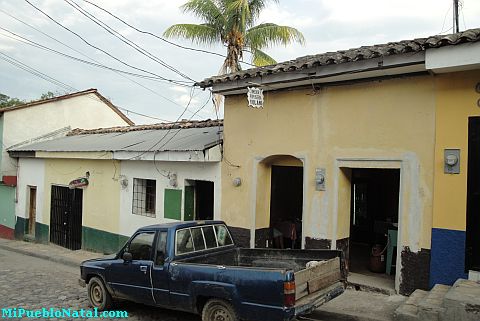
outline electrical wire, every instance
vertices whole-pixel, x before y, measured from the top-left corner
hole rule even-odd
[[[172,66],[166,63],[162,60],[137,44],[126,37],[114,29],[104,22],[99,19],[89,12],[84,9],[75,2],[70,0],[63,0],[68,4],[76,10],[112,35],[121,41],[137,51],[143,55],[149,58],[155,62],[186,79],[191,81],[196,82],[195,80],[180,71]]]
[[[8,16],[27,26],[49,38],[62,45],[76,52],[85,57],[98,64],[96,67],[101,68],[106,68],[111,71],[115,72],[118,75],[134,83],[152,93],[178,106],[183,107],[181,105],[148,87],[124,75],[123,71],[115,70],[114,68],[110,68],[102,64],[98,61],[92,58],[78,50],[59,40],[53,37],[33,26],[10,14],[6,12],[0,8],[0,12],[2,12]],[[63,55],[70,59],[75,58],[68,55]],[[46,50],[47,47],[43,48],[39,48]],[[12,39],[19,40],[14,38],[8,37]],[[53,50],[53,49],[48,48],[48,50]],[[139,115],[144,116],[143,113]],[[63,54],[59,52],[57,54]],[[26,43],[30,45],[32,44]]]
[[[21,69],[41,78],[59,87],[68,91],[75,91],[75,88],[72,87],[43,73],[29,66],[10,56],[1,51],[0,52],[0,59],[1,59]]]
[[[194,51],[207,54],[218,56],[223,58],[227,58],[226,55],[210,51],[181,45],[166,39],[151,32],[142,30],[125,21],[125,20],[119,17],[108,10],[92,2],[87,0],[82,0],[89,4],[106,13],[121,22],[127,26],[140,33],[148,35],[158,39],[166,43],[179,48],[186,50]],[[238,61],[241,63],[254,67],[259,67],[251,63],[244,61]]]
[[[86,44],[91,47],[103,53],[113,59],[124,65],[136,70],[141,71],[148,74],[153,75],[168,82],[183,86],[187,86],[189,87],[193,85],[187,85],[192,82],[181,81],[169,79],[164,77],[160,75],[132,65],[116,57],[105,50],[96,46],[92,44],[83,37],[74,31],[67,27],[62,24],[53,18],[44,11],[30,2],[29,0],[23,0],[31,6],[44,15],[53,22],[62,28],[66,30],[74,35],[80,39]]]
[[[8,30],[8,29],[1,27],[0,26],[0,30],[3,30],[21,39],[19,39],[3,34],[3,36],[7,37],[14,40],[24,43],[37,48],[52,52],[67,58],[93,66],[100,68],[109,70],[148,80],[164,82],[164,80],[157,77],[149,76],[130,72],[106,66],[101,64],[95,63],[90,62],[80,58],[66,54],[33,41],[21,36],[18,34]],[[193,86],[179,85],[182,86],[191,87]]]
[[[0,56],[0,59],[5,61],[23,70],[32,74],[61,88],[67,90],[67,92],[78,92],[79,90],[52,77],[32,67],[27,65],[16,59],[0,51],[0,55],[6,56],[4,57]],[[130,113],[148,118],[165,122],[171,122],[171,121],[156,117],[136,112],[126,108],[116,106],[117,108],[126,112],[126,113]],[[101,102],[104,102],[97,97],[88,96],[88,98]]]

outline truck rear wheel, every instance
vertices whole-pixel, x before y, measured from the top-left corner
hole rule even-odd
[[[101,311],[106,310],[110,308],[112,303],[112,299],[110,294],[103,283],[101,279],[97,277],[92,277],[88,283],[87,292],[87,297],[89,302],[92,307],[96,308]]]
[[[228,301],[216,299],[212,299],[207,302],[203,308],[202,313],[202,321],[238,321],[238,318],[234,309],[232,305]]]

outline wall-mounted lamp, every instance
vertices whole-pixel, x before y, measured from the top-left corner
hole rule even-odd
[[[234,178],[232,182],[233,184],[233,186],[238,187],[242,184],[241,178],[239,177],[235,177],[237,178]]]
[[[120,175],[119,177],[119,181],[122,189],[126,189],[128,186],[128,178],[124,175]]]
[[[315,172],[315,189],[318,191],[324,191],[326,190],[325,181],[325,176],[326,170],[323,168],[317,168]]]
[[[177,178],[177,174],[173,173],[172,173],[170,174],[169,175],[169,184],[173,187],[177,187],[178,185]]]
[[[460,172],[460,149],[445,149],[444,152],[444,173],[449,174],[459,174]]]

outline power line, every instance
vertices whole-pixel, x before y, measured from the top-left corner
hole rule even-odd
[[[168,69],[184,78],[195,82],[195,80],[191,78],[177,69],[170,65],[140,46],[123,35],[99,19],[89,12],[84,9],[75,2],[68,0],[63,0],[68,4],[83,15],[109,33],[117,38],[121,41],[134,49],[139,52],[143,55],[158,63],[162,66]]]
[[[12,39],[32,46],[41,49],[52,52],[67,58],[93,66],[132,76],[144,79],[156,81],[160,81],[165,82],[165,80],[157,77],[139,74],[110,67],[99,63],[93,63],[74,56],[69,55],[43,45],[39,43],[24,37],[5,28],[1,27],[0,26],[0,30],[3,30],[21,39],[14,38],[4,34],[2,35]],[[181,86],[192,87],[183,84],[179,84]],[[167,81],[168,84],[172,83]]]
[[[53,37],[33,26],[12,15],[6,12],[0,8],[0,11],[12,18],[38,32],[60,44],[74,51],[96,63],[103,66],[100,62],[92,58],[78,50]],[[148,87],[126,76],[120,71],[114,70],[112,67],[108,69],[114,72],[118,75],[134,83],[152,93],[178,106],[183,107],[181,105]],[[101,68],[101,66],[96,66]],[[70,56],[67,57],[70,58]]]
[[[41,9],[33,4],[28,0],[23,0],[31,6],[44,15],[49,19],[56,24],[74,35],[80,39],[86,44],[91,47],[103,53],[122,64],[134,69],[156,76],[161,79],[178,85],[187,86],[192,86],[187,84],[189,82],[168,79],[155,73],[147,71],[147,70],[133,66],[133,65],[129,64],[109,53],[105,50],[98,47],[92,44],[80,35],[69,28],[65,26],[53,18]]]
[[[62,82],[43,73],[34,68],[29,66],[10,56],[0,51],[0,59],[1,59],[23,70],[28,72],[49,82],[57,86],[69,91],[75,90],[76,89]]]
[[[1,59],[17,67],[18,68],[30,73],[63,89],[67,90],[67,92],[78,92],[79,90],[48,75],[30,66],[0,51],[0,59]],[[130,113],[149,118],[166,122],[171,122],[171,121],[160,118],[153,116],[151,116],[133,111],[122,107],[116,106],[116,107],[129,113]],[[102,102],[98,97],[93,97],[87,96],[94,100]]]
[[[174,42],[168,40],[151,32],[142,30],[136,27],[114,14],[108,10],[92,2],[87,0],[82,0],[89,4],[106,13],[124,24],[140,33],[152,36],[166,43],[177,47],[182,49],[199,52],[212,55],[218,56],[223,58],[227,58],[227,56],[222,54],[206,50],[180,45]],[[241,63],[254,67],[259,67],[251,63],[244,61],[238,61]]]

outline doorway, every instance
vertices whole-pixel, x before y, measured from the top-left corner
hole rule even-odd
[[[185,187],[184,210],[184,221],[193,220],[213,220],[214,216],[214,182],[198,180],[187,180]]]
[[[378,169],[356,168],[351,170],[351,194],[349,252],[349,271],[356,273],[373,276],[383,276],[393,279],[396,270],[395,266],[397,241],[400,177],[400,169]]]
[[[273,247],[278,248],[286,248],[301,249],[302,231],[303,197],[303,167],[295,166],[287,166],[271,165],[271,184],[270,207],[270,228],[273,240]]]
[[[83,190],[79,189],[69,189],[68,187],[56,186],[52,186],[51,193],[51,211],[50,226],[51,230],[50,237],[50,242],[72,250],[77,250],[81,248],[82,234],[82,212]]]
[[[467,200],[467,208],[466,247],[466,259],[465,263],[466,273],[470,270],[480,271],[480,247],[480,117],[469,117],[469,123],[468,156]]]
[[[28,221],[28,234],[34,237],[35,235],[36,214],[36,204],[37,192],[37,188],[32,186],[29,186],[29,197],[28,216],[29,220]]]

